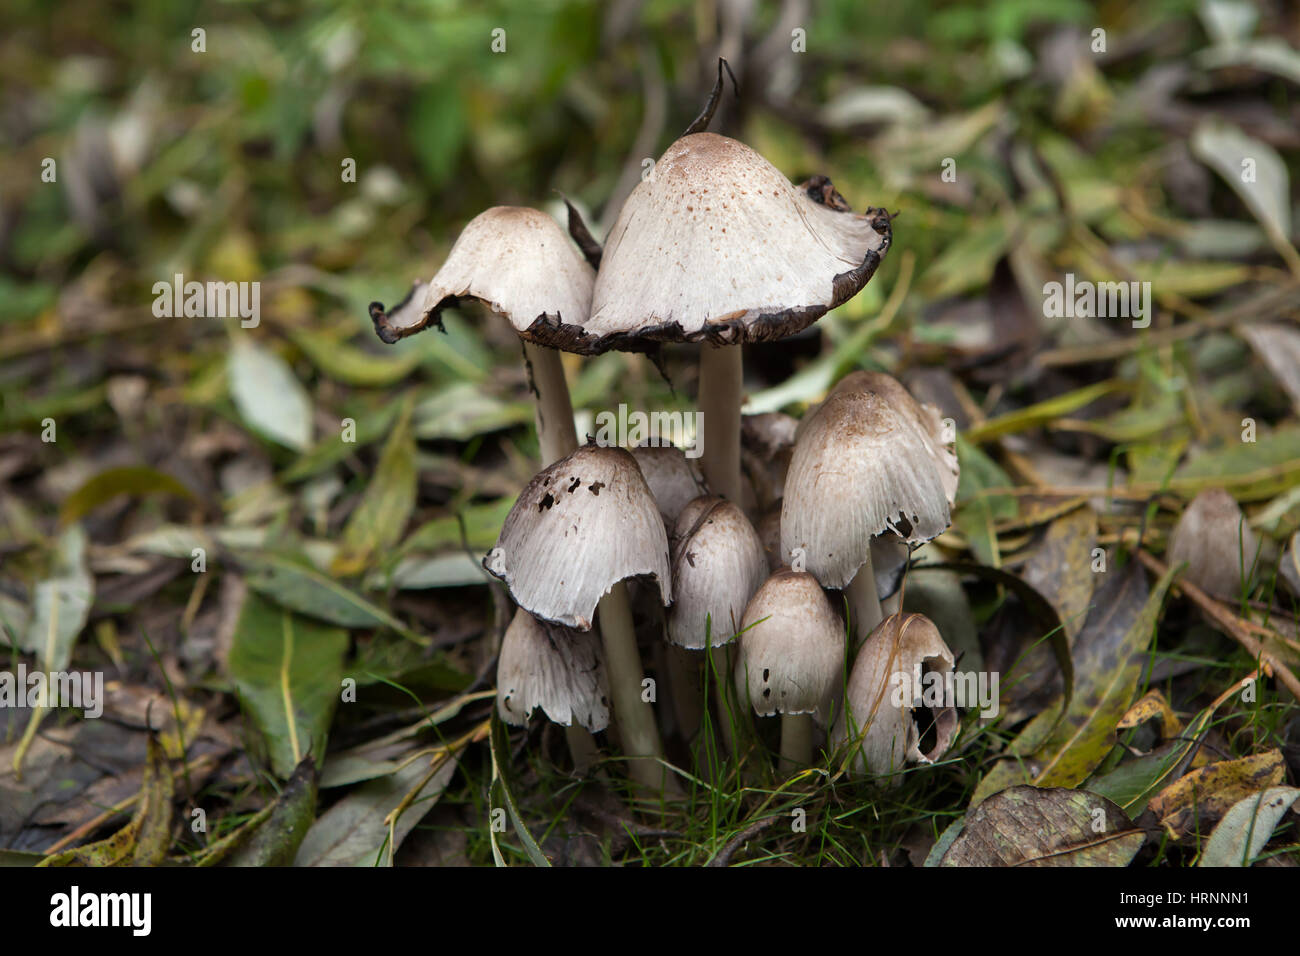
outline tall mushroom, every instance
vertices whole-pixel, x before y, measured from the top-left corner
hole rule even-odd
[[[910,544],[920,544],[941,534],[948,526],[958,481],[958,459],[945,443],[944,427],[935,408],[918,405],[897,381],[882,373],[854,372],[834,386],[824,402],[803,421],[786,479],[781,522],[781,545],[785,561],[800,562],[826,587],[846,590],[859,643],[882,618],[871,554],[873,538],[889,530]]]
[[[770,576],[751,598],[742,621],[735,672],[736,689],[760,717],[781,713],[781,765],[785,771],[811,763],[813,716],[828,722],[835,689],[842,679],[845,645],[842,627],[816,579],[810,574],[784,569]]]
[[[736,639],[747,604],[769,573],[766,558],[759,536],[738,504],[713,496],[696,497],[681,512],[671,537],[675,602],[668,616],[667,638],[675,647],[705,652],[716,674],[730,674],[725,647]],[[730,708],[725,700],[718,700],[718,722],[727,748],[734,750]]]
[[[891,236],[889,214],[877,208],[856,216],[826,177],[818,176],[796,187],[761,155],[734,139],[693,129],[670,146],[623,205],[604,249],[585,332],[598,340],[587,347],[601,350],[627,338],[701,343],[698,404],[704,423],[702,468],[710,489],[732,501],[740,501],[740,410],[742,402],[742,344],[775,340],[802,330],[864,288],[887,251]]]
[[[655,577],[663,605],[671,604],[668,543],[660,512],[634,458],[623,449],[586,445],[539,472],[523,490],[505,520],[497,544],[484,560],[484,568],[505,582],[517,604],[539,619],[579,630],[591,629],[599,605],[599,622],[616,722],[634,779],[657,790],[663,787],[662,767],[656,765],[663,751],[652,709],[642,697],[643,673],[624,581],[642,575]]]
[[[389,311],[379,302],[370,303],[370,315],[379,338],[390,344],[433,325],[441,329],[441,312],[464,298],[477,299],[492,311],[503,315],[521,337],[536,401],[538,438],[543,464],[549,464],[576,448],[573,412],[559,352],[539,341],[530,330],[567,322],[584,322],[590,307],[595,272],[554,219],[542,212],[526,207],[497,206],[484,211],[466,225],[441,268],[427,284],[416,283],[406,297]]]

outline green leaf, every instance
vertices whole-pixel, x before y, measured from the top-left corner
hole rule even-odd
[[[427,644],[429,639],[419,635],[388,613],[303,560],[292,556],[263,552],[247,558],[247,581],[250,586],[282,606],[312,617],[349,628],[387,627],[418,643]]]
[[[1198,864],[1201,867],[1248,867],[1268,842],[1274,830],[1288,810],[1300,797],[1300,788],[1280,786],[1271,788],[1241,800],[1230,809],[1211,834]]]
[[[358,505],[351,515],[342,532],[344,550],[334,562],[336,572],[351,573],[360,570],[375,552],[391,548],[399,542],[415,505],[417,488],[416,447],[411,428],[412,400],[409,395],[403,402],[397,420],[383,449],[376,469]]]
[[[994,766],[979,783],[972,798],[972,806],[997,792],[1024,782],[1041,787],[1075,787],[1105,758],[1115,744],[1117,724],[1132,701],[1159,613],[1176,569],[1169,570],[1151,591],[1141,566],[1136,560],[1111,576],[1094,592],[1092,609],[1073,645],[1076,684],[1073,699],[1064,709],[1059,702],[1033,719],[1008,749],[1009,756]]]
[[[305,330],[294,330],[289,333],[292,340],[323,373],[335,381],[362,387],[384,387],[393,385],[405,378],[420,364],[421,354],[415,349],[377,354],[357,348],[336,340],[324,338]]]
[[[464,95],[455,82],[444,81],[425,85],[413,108],[407,128],[407,134],[426,174],[433,185],[442,185],[452,173],[465,138],[467,123]]]
[[[298,765],[274,803],[270,807],[268,816],[253,828],[224,865],[236,867],[275,867],[292,865],[299,848],[315,819],[319,777],[314,760],[309,755]]]
[[[422,440],[443,439],[465,441],[482,434],[530,422],[534,414],[531,404],[523,402],[505,402],[489,393],[484,386],[468,382],[459,382],[439,390],[421,401],[415,409],[415,433]]]
[[[508,733],[495,708],[491,716],[490,743],[492,775],[489,791],[490,796],[499,793],[526,854],[533,864],[540,867],[550,867],[551,863],[543,853],[521,818],[512,792],[508,774],[510,754]],[[502,867],[507,865],[500,851],[496,836],[496,827],[489,827],[489,833],[494,859],[497,865]]]
[[[311,827],[298,850],[293,866],[326,867],[360,867],[391,866],[393,855],[405,838],[436,803],[458,767],[459,753],[447,754],[441,765],[430,776],[430,762],[425,759],[416,759],[412,751],[402,770],[367,782],[330,807]],[[390,825],[384,821],[417,788],[409,807]]]
[[[1247,135],[1238,127],[1217,118],[1204,120],[1193,131],[1190,142],[1193,154],[1201,161],[1218,173],[1241,199],[1275,244],[1288,244],[1291,233],[1289,178],[1285,162],[1270,145]]]
[[[956,443],[960,472],[953,522],[967,537],[972,551],[983,564],[1000,567],[1001,559],[995,525],[998,521],[1016,517],[1020,507],[1013,496],[984,494],[989,489],[1010,487],[1013,483],[1003,470],[985,453],[958,433]]]
[[[152,468],[136,466],[108,469],[89,479],[63,501],[59,511],[60,522],[65,525],[77,521],[97,507],[122,494],[141,496],[153,493],[160,493],[193,500],[194,494],[176,478]]]
[[[360,449],[382,438],[389,430],[393,421],[400,410],[399,403],[386,402],[372,412],[357,414],[353,419],[355,426],[354,441],[344,441],[341,426],[337,434],[329,435],[313,446],[284,471],[281,477],[285,482],[296,482],[311,477],[354,454]]]
[[[323,754],[331,717],[339,699],[344,656],[348,646],[348,635],[338,628],[325,626],[296,616],[273,605],[254,594],[249,594],[239,615],[227,666],[238,694],[265,738],[273,770],[283,778],[289,777],[307,754]]]
[[[312,434],[312,405],[309,396],[288,365],[278,354],[240,338],[233,345],[227,357],[227,371],[230,394],[242,418],[253,430],[272,441],[301,452],[310,447]]]

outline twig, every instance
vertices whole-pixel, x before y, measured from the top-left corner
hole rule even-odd
[[[1257,660],[1267,665],[1293,695],[1300,699],[1300,682],[1284,663],[1263,647],[1261,643],[1251,636],[1243,621],[1229,611],[1220,603],[1190,581],[1178,580],[1173,584],[1223,629],[1226,634],[1241,645]],[[1167,570],[1167,565],[1143,549],[1136,552],[1142,563],[1154,574],[1161,577]]]
[[[748,826],[738,834],[711,860],[705,865],[709,867],[724,867],[729,865],[732,858],[739,849],[747,842],[774,825],[777,821],[778,817],[772,816]]]

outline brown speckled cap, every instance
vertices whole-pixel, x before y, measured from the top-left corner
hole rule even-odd
[[[782,559],[789,560],[794,548],[804,549],[807,569],[826,587],[845,588],[868,557],[873,537],[890,530],[909,543],[918,544],[940,535],[948,526],[959,477],[957,456],[945,445],[942,422],[934,407],[918,404],[896,380],[882,373],[854,372],[832,389],[826,400],[803,420],[786,480],[781,523]]]
[[[379,302],[370,303],[370,315],[380,339],[390,344],[432,325],[441,327],[440,312],[456,305],[460,298],[476,298],[493,311],[503,315],[523,338],[532,326],[585,321],[589,310],[595,273],[560,226],[547,214],[527,207],[498,206],[484,211],[466,225],[442,267],[428,283],[416,283],[406,297],[389,311]]]
[[[597,273],[590,316],[580,325],[541,319],[523,334],[542,344],[582,353],[641,347],[654,342],[707,342],[723,345],[779,339],[799,331],[861,290],[886,254],[891,240],[890,215],[879,208],[855,215],[827,178],[818,176],[796,188],[762,156],[740,142],[711,132],[691,133],[673,143],[628,198],[610,232]]]
[[[658,506],[633,456],[623,449],[588,444],[538,473],[526,486],[505,519],[497,544],[484,560],[484,568],[505,582],[517,604],[542,620],[585,631],[591,628],[597,604],[618,582],[643,575],[655,577],[664,606],[672,602],[667,534]]]

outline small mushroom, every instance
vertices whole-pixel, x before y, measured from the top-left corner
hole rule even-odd
[[[793,563],[800,559],[826,588],[846,589],[860,641],[882,618],[872,558],[872,539],[888,531],[910,544],[920,544],[941,534],[948,526],[958,481],[957,457],[944,443],[944,428],[935,409],[917,404],[898,382],[882,373],[854,372],[834,387],[824,402],[803,421],[787,477],[781,517],[782,558]]]
[[[609,722],[609,693],[599,635],[593,631],[580,631],[540,621],[521,608],[516,613],[504,636],[497,663],[497,704],[500,717],[509,724],[525,726],[536,710],[541,710],[552,722],[567,727],[579,725],[592,732],[604,730]]]
[[[931,763],[947,751],[956,735],[959,720],[950,700],[934,710],[936,738],[928,753],[920,750],[922,731],[916,719],[926,669],[950,675],[954,667],[954,657],[931,620],[918,613],[892,614],[876,627],[858,653],[847,686],[845,708],[836,721],[832,736],[835,746],[849,745],[850,769],[878,776],[892,774],[908,763]]]
[[[559,352],[539,341],[533,330],[564,321],[584,322],[590,308],[594,271],[553,218],[532,208],[501,206],[485,210],[466,225],[442,267],[427,284],[416,283],[406,297],[389,311],[379,302],[370,303],[370,315],[379,338],[390,344],[433,325],[441,328],[441,311],[468,297],[477,299],[492,311],[503,315],[521,337],[537,405],[537,428],[543,463],[551,463],[576,448],[573,412]]]
[[[1186,578],[1209,594],[1232,599],[1239,597],[1243,582],[1249,580],[1259,554],[1259,541],[1234,498],[1226,490],[1215,488],[1200,492],[1184,510],[1171,535],[1168,551],[1168,562],[1172,565],[1184,561],[1188,563]]]
[[[835,690],[842,680],[845,643],[842,625],[814,576],[785,568],[770,576],[752,597],[744,613],[735,669],[737,693],[761,716],[782,715],[781,754],[783,769],[807,765],[811,762],[813,718],[827,722]]]
[[[733,641],[748,603],[768,575],[766,558],[757,533],[739,506],[718,497],[703,496],[695,499],[683,509],[675,527],[672,544],[672,574],[676,598],[668,618],[668,637],[672,643],[694,650],[723,646]]]
[[[670,445],[643,445],[628,449],[636,460],[662,514],[666,528],[673,528],[681,511],[687,503],[706,492],[703,478],[695,461],[687,458],[681,449]]]
[[[634,458],[626,450],[587,444],[538,473],[523,490],[505,520],[495,548],[484,559],[484,568],[505,582],[517,604],[540,619],[580,630],[591,629],[598,605],[600,628],[617,727],[635,780],[659,790],[664,779],[658,760],[663,751],[651,706],[642,697],[643,672],[624,580],[646,574],[656,579],[663,605],[671,604],[668,545],[661,514]]]
[[[798,420],[782,413],[775,412],[742,416],[741,434],[742,460],[755,492],[755,501],[759,511],[769,508],[783,496],[785,479],[793,451]]]

